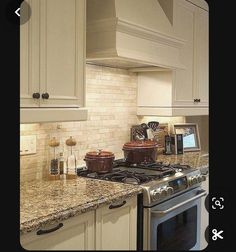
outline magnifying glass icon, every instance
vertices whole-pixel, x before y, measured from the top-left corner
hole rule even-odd
[[[215,203],[215,205],[221,207],[221,204],[219,200],[216,200]]]

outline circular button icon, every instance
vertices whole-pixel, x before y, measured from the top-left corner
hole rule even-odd
[[[11,24],[17,25],[21,25],[25,23],[30,19],[31,15],[31,8],[27,2],[23,1],[22,2],[20,5],[18,0],[17,2],[16,0],[14,1],[10,1],[6,6],[5,12],[6,18]]]

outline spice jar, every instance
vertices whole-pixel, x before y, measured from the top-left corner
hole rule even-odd
[[[73,148],[76,144],[76,140],[71,137],[73,136],[70,136],[70,138],[66,140],[66,145],[67,145],[69,149],[68,151],[68,155],[66,161],[66,178],[68,179],[72,178],[76,178],[77,177],[76,174],[76,157],[75,152]]]
[[[57,156],[58,148],[57,148],[60,144],[54,136],[52,139],[51,138],[48,145],[52,148],[50,148],[49,159],[49,165],[48,163],[49,169],[49,174],[50,179],[58,179],[60,178],[59,169],[59,162]]]
[[[64,172],[65,174],[64,169],[64,159],[63,152],[60,152],[59,155],[59,168],[60,178],[63,179],[64,177]]]

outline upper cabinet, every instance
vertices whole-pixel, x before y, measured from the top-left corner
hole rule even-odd
[[[85,29],[86,5],[85,0],[28,0],[29,8],[23,3],[21,7],[21,16],[26,15],[30,16],[29,21],[20,26],[20,89],[21,123],[30,122],[64,121],[75,120],[86,120],[87,116],[87,112],[84,106],[84,95],[85,89],[84,85],[85,71]]]
[[[209,79],[208,75],[209,67],[209,42],[208,35],[209,31],[208,20],[208,11],[191,3],[183,0],[174,1],[173,25],[176,36],[180,37],[185,41],[184,45],[180,50],[180,55],[181,63],[185,66],[184,69],[172,69],[174,70],[157,68],[143,69],[144,73],[138,69],[132,70],[138,72],[138,97],[137,101],[138,105],[137,112],[138,115],[180,116],[195,115],[208,115],[208,95]]]

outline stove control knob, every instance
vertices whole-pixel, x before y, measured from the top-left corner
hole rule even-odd
[[[198,175],[197,178],[198,183],[201,183],[202,181],[202,176],[200,175]]]
[[[192,182],[193,177],[189,177],[188,180],[188,185],[191,186],[192,186],[193,183]]]
[[[197,177],[195,176],[191,176],[188,181],[189,186],[192,186],[198,183]]]
[[[163,189],[165,188],[161,189],[161,197],[163,198],[167,196],[168,195],[167,190],[168,189]]]
[[[205,175],[201,175],[202,181],[206,181],[206,176]]]
[[[174,189],[172,187],[168,187],[166,188],[167,192],[168,197],[169,196],[174,193]]]
[[[152,190],[154,191],[151,191],[151,197],[153,201],[156,201],[160,199],[160,192],[156,190]]]
[[[198,183],[197,176],[194,176],[192,179],[192,184],[194,185]]]

